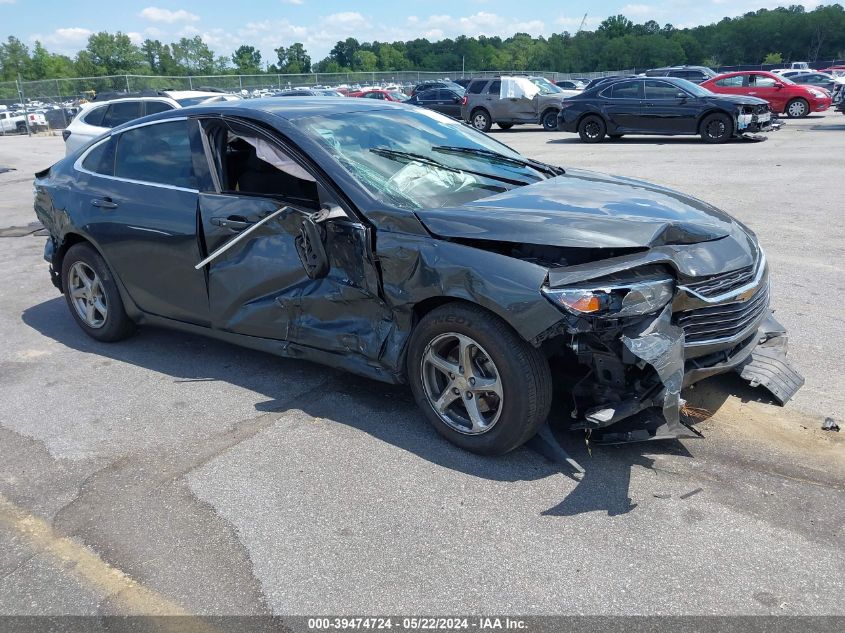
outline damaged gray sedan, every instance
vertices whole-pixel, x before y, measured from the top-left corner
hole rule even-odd
[[[680,416],[682,386],[716,374],[734,370],[785,402],[803,382],[786,361],[786,335],[769,310],[769,273],[765,255],[750,230],[712,206],[670,190],[634,180],[559,168],[526,158],[489,137],[437,113],[396,104],[349,99],[292,98],[214,104],[159,114],[120,127],[37,175],[35,211],[50,233],[45,252],[54,284],[64,293],[70,313],[85,333],[101,341],[118,341],[145,323],[198,333],[282,356],[318,362],[386,382],[409,384],[421,409],[439,432],[456,444],[477,453],[504,454],[532,438],[549,417],[554,393],[556,416],[597,437],[621,441],[680,436],[686,432]]]

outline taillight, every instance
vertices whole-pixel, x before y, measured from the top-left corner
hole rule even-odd
[[[465,94],[462,99],[461,104],[463,106],[467,105],[468,101],[468,98]]]

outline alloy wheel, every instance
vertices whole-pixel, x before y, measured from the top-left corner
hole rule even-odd
[[[803,117],[806,113],[806,109],[804,103],[800,101],[795,101],[788,105],[788,113],[791,117],[795,118],[799,118]]]
[[[86,262],[78,261],[71,266],[68,276],[68,292],[72,303],[78,315],[83,322],[90,327],[96,329],[103,327],[106,322],[108,314],[108,308],[106,296],[102,283],[95,271]]]
[[[477,129],[482,131],[486,128],[487,124],[487,120],[485,115],[481,114],[476,114],[473,118],[473,126]]]
[[[723,120],[718,119],[714,119],[707,124],[706,131],[709,138],[715,139],[719,139],[725,134],[726,130],[726,126]]]
[[[600,126],[597,122],[593,121],[588,121],[584,127],[585,135],[590,138],[598,138],[601,130]]]
[[[499,421],[504,405],[502,384],[499,372],[490,355],[472,337],[452,332],[437,335],[427,346],[421,360],[421,374],[424,392],[430,405],[442,421],[457,432],[468,435],[479,435],[487,432]]]

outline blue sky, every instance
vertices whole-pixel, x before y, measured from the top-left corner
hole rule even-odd
[[[184,36],[200,35],[217,53],[229,55],[241,42],[258,46],[267,60],[274,60],[273,47],[302,41],[315,61],[325,56],[337,40],[352,36],[361,41],[387,41],[425,37],[434,40],[463,34],[508,36],[518,31],[539,35],[576,30],[587,12],[586,28],[593,29],[606,16],[621,13],[638,23],[651,19],[680,27],[706,24],[753,10],[795,4],[794,0],[775,2],[757,0],[577,0],[563,3],[558,0],[533,0],[528,3],[511,0],[360,0],[354,3],[329,0],[229,0],[225,2],[210,0],[143,0],[0,0],[0,37],[14,35],[30,45],[38,39],[51,51],[71,54],[84,47],[89,34],[102,30],[126,32],[138,43],[147,37],[169,42]],[[802,2],[809,10],[819,3]]]

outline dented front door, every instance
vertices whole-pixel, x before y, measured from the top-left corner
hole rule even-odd
[[[369,245],[369,229],[349,217],[334,217],[318,224],[320,238],[328,258],[328,269],[322,277],[310,278],[303,259],[308,249],[302,229],[304,219],[314,213],[313,209],[291,206],[272,198],[226,194],[202,193],[200,197],[200,212],[206,253],[212,253],[257,222],[281,208],[286,209],[206,265],[212,326],[216,329],[252,336],[274,339],[334,352],[356,353],[376,359],[391,325],[390,313],[380,297],[378,276]]]

